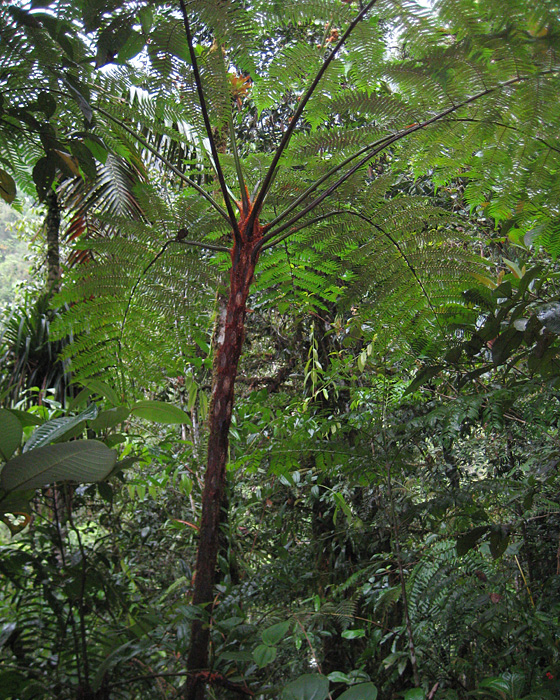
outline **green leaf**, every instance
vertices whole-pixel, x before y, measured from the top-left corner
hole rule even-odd
[[[443,365],[433,365],[431,366],[425,367],[418,372],[415,377],[405,390],[405,395],[413,393],[443,369]]]
[[[39,488],[51,483],[61,481],[71,481],[82,483],[101,481],[110,473],[116,463],[117,453],[100,442],[92,440],[78,440],[70,443],[65,443],[39,448],[16,457],[7,462],[0,475],[0,485],[7,491]]]
[[[41,201],[43,201],[51,187],[55,177],[55,166],[52,159],[45,156],[38,160],[32,171],[33,180],[36,186],[38,196]]]
[[[507,548],[509,541],[509,534],[503,526],[493,526],[490,536],[490,550],[493,558],[496,559],[500,558],[504,553]]]
[[[421,688],[413,688],[405,692],[404,700],[424,700],[425,696],[425,691]]]
[[[365,637],[365,629],[355,629],[353,630],[346,630],[341,633],[341,636],[346,639],[352,639],[361,638]]]
[[[98,415],[98,410],[97,405],[93,404],[77,416],[56,418],[46,422],[35,430],[25,444],[23,450],[24,453],[34,449],[48,445],[64,435],[84,421],[88,420],[92,420]]]
[[[96,418],[90,422],[89,427],[98,433],[114,427],[125,421],[128,417],[130,413],[129,409],[123,406],[118,406],[100,412]]]
[[[21,442],[23,431],[20,421],[9,411],[5,409],[0,409],[0,459],[6,461],[10,459]]]
[[[285,635],[288,631],[290,627],[290,621],[286,621],[271,626],[264,630],[261,635],[264,644],[270,645],[274,645],[278,643]]]
[[[104,165],[106,163],[108,155],[108,151],[101,141],[101,139],[96,139],[92,136],[84,139],[84,144],[89,150],[95,159]]]
[[[17,409],[6,409],[16,417],[24,428],[33,425],[40,425],[45,421],[35,414]]]
[[[502,364],[508,360],[513,352],[517,349],[523,340],[523,333],[513,328],[509,328],[501,334],[492,345],[492,360],[495,365]]]
[[[370,682],[363,683],[353,686],[341,694],[338,700],[376,700],[378,692],[376,686]]]
[[[69,144],[72,155],[76,158],[83,173],[89,180],[93,180],[97,177],[96,161],[90,149],[85,144],[80,141],[73,141]]]
[[[131,407],[131,412],[138,417],[154,422],[165,424],[182,424],[190,422],[190,418],[187,413],[177,407],[167,403],[159,401],[144,400],[138,402]]]
[[[148,35],[153,25],[154,20],[152,8],[148,7],[144,7],[140,9],[138,14],[138,18],[142,27],[143,32]]]
[[[123,21],[117,24],[112,23],[102,31],[98,38],[96,58],[96,68],[99,68],[109,63],[113,62],[116,56],[126,43],[132,31],[130,23]]]
[[[119,405],[120,401],[114,389],[104,382],[97,379],[91,379],[83,382],[84,386],[92,390],[92,392],[105,398],[114,406]]]
[[[119,51],[117,56],[119,63],[125,63],[133,58],[141,52],[145,45],[146,41],[142,34],[133,31],[122,48]]]
[[[337,509],[341,509],[346,517],[351,520],[352,516],[352,512],[341,493],[334,491],[333,494],[333,499],[336,505]]]
[[[0,196],[3,200],[9,204],[15,199],[17,189],[16,188],[15,182],[9,173],[8,173],[3,169],[0,168]]]
[[[11,514],[19,516],[25,516],[28,521],[31,517],[31,510],[29,502],[35,491],[31,490],[8,493],[0,488],[0,516],[7,514]],[[6,518],[1,518],[10,529],[13,535],[21,528],[13,525],[13,520]]]
[[[282,700],[325,700],[329,693],[329,682],[327,678],[320,674],[305,674],[286,685],[282,692],[281,697]]]
[[[475,547],[483,535],[489,530],[489,526],[478,526],[466,533],[459,536],[457,539],[456,547],[458,556],[462,556]]]
[[[52,94],[47,92],[41,92],[38,96],[37,100],[37,104],[40,110],[44,113],[46,118],[49,119],[53,116],[56,111],[57,105],[56,101]]]
[[[335,671],[328,674],[328,678],[330,682],[335,683],[342,683],[349,684],[352,682],[350,677],[344,673],[337,671]]]
[[[75,100],[87,124],[91,124],[93,120],[93,111],[89,102],[89,91],[87,87],[70,74],[67,74],[64,82],[70,90],[72,96]]]
[[[263,668],[270,663],[273,662],[276,657],[277,653],[276,647],[263,644],[258,646],[257,646],[252,655],[255,662],[259,668]]]

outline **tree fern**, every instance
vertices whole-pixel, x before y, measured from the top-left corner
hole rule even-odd
[[[235,1],[179,3],[185,35],[180,39],[176,19],[163,5],[160,20],[146,32],[149,69],[126,85],[126,95],[92,86],[91,103],[112,127],[107,129],[112,148],[130,161],[150,153],[150,174],[163,182],[162,193],[146,196],[137,222],[114,218],[109,240],[88,242],[93,261],[79,270],[58,301],[71,306],[61,331],[76,336],[74,365],[83,375],[143,357],[142,384],[177,352],[169,341],[186,318],[185,298],[208,297],[207,278],[230,267],[230,281],[223,332],[215,335],[215,368],[209,417],[208,462],[193,601],[212,606],[219,520],[237,367],[242,351],[248,297],[253,284],[323,306],[334,303],[370,303],[377,311],[376,324],[387,341],[404,333],[413,348],[427,348],[447,304],[458,304],[474,263],[449,219],[427,196],[407,197],[399,187],[410,172],[432,174],[440,187],[460,177],[467,184],[465,196],[473,208],[482,206],[495,221],[514,220],[522,234],[549,226],[556,215],[537,194],[534,205],[525,205],[545,182],[549,192],[556,190],[557,154],[553,129],[558,117],[556,101],[548,97],[558,92],[557,17],[549,2],[538,0],[527,15],[516,1],[510,15],[502,0],[492,0],[475,11],[481,22],[474,24],[474,6],[465,0],[455,14],[449,0],[427,9],[409,0],[398,3],[374,0],[359,5],[321,0],[276,4],[260,3],[248,10]],[[241,162],[253,144],[236,144],[246,111],[281,112],[286,104],[295,105],[278,130],[278,144]],[[195,670],[207,668],[209,631],[195,619],[188,663]],[[107,41],[118,46],[115,17],[98,17],[98,59],[110,60]],[[229,74],[253,79],[253,97],[233,98]],[[190,674],[186,698],[196,700],[204,696],[204,676]],[[134,114],[136,86],[148,92],[146,115]],[[174,162],[158,150],[162,144],[181,163]],[[348,106],[345,114],[333,113],[337,104]],[[122,15],[129,21],[128,7],[121,7]],[[531,183],[532,172],[542,179]],[[149,322],[150,336],[141,326]]]

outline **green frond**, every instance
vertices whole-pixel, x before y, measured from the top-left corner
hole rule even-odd
[[[252,97],[257,107],[260,112],[275,105],[289,92],[300,93],[309,85],[310,80],[319,69],[323,61],[323,56],[319,47],[299,43],[287,47],[275,57],[265,74],[256,80],[252,92]]]
[[[72,343],[65,348],[64,356],[77,380],[109,373],[125,393],[129,390],[122,383],[123,369],[144,386],[165,375],[167,368],[176,366],[178,360],[176,348],[184,344],[184,332],[181,328],[195,307],[208,308],[212,287],[217,271],[210,257],[176,239],[179,230],[192,226],[191,240],[203,239],[204,231],[212,229],[212,224],[201,216],[200,206],[179,196],[174,203],[158,197],[154,188],[143,186],[136,189],[138,206],[143,210],[142,219],[104,215],[101,219],[108,224],[114,235],[80,241],[78,248],[87,250],[91,260],[87,264],[75,266],[67,275],[66,283],[54,302],[57,307],[67,309],[52,327],[55,337],[72,337]]]
[[[353,8],[343,3],[330,0],[290,0],[286,2],[275,1],[259,3],[263,19],[273,26],[273,21],[279,26],[290,26],[303,27],[321,25],[328,23],[336,27],[342,26],[350,21],[353,16]]]

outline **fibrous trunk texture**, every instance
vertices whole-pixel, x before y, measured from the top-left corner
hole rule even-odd
[[[234,386],[245,333],[246,304],[258,255],[255,247],[256,235],[248,241],[241,226],[242,241],[233,247],[229,291],[224,319],[218,319],[219,331],[216,335],[214,353],[214,368],[209,416],[209,430],[207,464],[202,501],[202,509],[193,593],[193,605],[205,606],[205,620],[209,619],[212,612],[219,540],[220,511],[223,502],[226,482],[226,467],[228,456],[229,434],[234,398]],[[188,700],[204,700],[208,681],[210,629],[207,621],[197,619],[192,623],[190,648],[187,659],[188,675],[184,697]],[[257,222],[254,231],[259,234],[259,227]]]

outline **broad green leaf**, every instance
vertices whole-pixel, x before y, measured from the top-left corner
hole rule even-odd
[[[320,674],[305,674],[286,685],[282,692],[281,697],[282,700],[325,700],[329,693],[329,682],[327,678]]]
[[[56,110],[57,106],[56,100],[52,94],[44,91],[38,94],[37,101],[37,105],[45,115],[47,119],[50,119],[54,114]]]
[[[365,349],[364,351],[362,351],[358,357],[357,362],[358,370],[362,373],[364,369],[367,361],[367,353]]]
[[[112,408],[100,412],[96,418],[90,422],[89,427],[97,432],[107,430],[118,425],[127,419],[130,413],[129,409],[123,406],[120,406]]]
[[[143,33],[148,34],[153,26],[154,18],[152,8],[148,7],[144,7],[140,9],[138,14],[138,18],[142,27]]]
[[[125,63],[133,58],[141,52],[145,45],[146,41],[143,35],[137,32],[133,31],[122,48],[118,51],[118,61],[121,63]]]
[[[21,423],[12,413],[5,409],[0,409],[0,459],[7,462],[19,446],[21,442],[23,431]]]
[[[335,683],[340,683],[351,684],[351,678],[347,675],[339,671],[335,671],[328,674],[328,678],[330,682]]]
[[[42,418],[35,414],[25,411],[17,409],[6,409],[16,417],[24,428],[33,425],[40,425],[44,422]]]
[[[365,637],[365,629],[355,629],[353,630],[346,630],[341,633],[341,636],[346,639],[352,639],[361,638]]]
[[[84,139],[84,144],[90,151],[95,159],[104,165],[106,163],[108,155],[108,151],[102,143],[100,139],[95,141],[92,137]]]
[[[16,186],[14,181],[10,174],[5,171],[4,169],[0,169],[0,196],[3,200],[9,204],[15,199],[16,193]]]
[[[100,442],[92,440],[78,440],[73,442],[53,445],[36,449],[14,458],[7,462],[0,475],[0,485],[7,491],[35,489],[57,481],[72,481],[80,483],[101,481],[110,473],[116,463],[117,453]]]
[[[425,367],[418,372],[415,377],[406,389],[405,391],[405,395],[413,393],[432,378],[438,374],[444,366],[442,365],[434,365]]]
[[[350,688],[344,692],[339,696],[339,700],[376,700],[378,692],[376,686],[370,682],[365,683],[361,683]]]
[[[420,688],[413,688],[405,692],[404,700],[424,700],[425,696],[424,690]]]
[[[277,653],[276,647],[263,644],[256,647],[252,655],[255,662],[259,668],[263,668],[270,663],[273,662],[276,657]]]
[[[496,559],[500,558],[504,553],[507,548],[509,541],[509,534],[506,529],[501,526],[493,526],[490,536],[490,550],[493,558]]]
[[[120,401],[114,389],[104,382],[97,379],[91,379],[83,382],[84,386],[90,389],[95,393],[106,398],[113,406],[119,405]]]
[[[483,535],[489,530],[489,526],[478,526],[466,533],[459,536],[457,539],[456,547],[458,556],[461,556],[465,554],[476,546]]]
[[[271,626],[263,631],[261,635],[263,642],[268,645],[274,645],[278,643],[285,635],[288,631],[290,626],[290,621],[286,621]]]
[[[333,492],[333,498],[336,504],[336,507],[341,509],[346,517],[352,519],[352,512],[341,493],[339,492]]]
[[[70,149],[73,155],[78,161],[80,168],[88,179],[94,180],[97,174],[96,166],[96,162],[89,148],[85,144],[80,141],[75,140],[70,143]]]
[[[93,392],[87,387],[85,387],[79,391],[79,392],[67,405],[67,410],[72,411],[79,407],[83,404],[87,403],[87,401]]]
[[[33,169],[32,174],[40,201],[43,201],[52,185],[56,174],[54,161],[52,157],[51,158],[44,156],[38,160]]]
[[[144,400],[138,402],[132,406],[131,411],[135,416],[154,422],[165,424],[181,424],[190,422],[190,418],[187,413],[175,406],[164,402],[148,400]]]
[[[23,450],[24,454],[30,450],[45,446],[53,442],[67,433],[84,421],[95,419],[98,413],[97,405],[93,404],[77,416],[56,418],[46,422],[35,430],[25,444]]]

